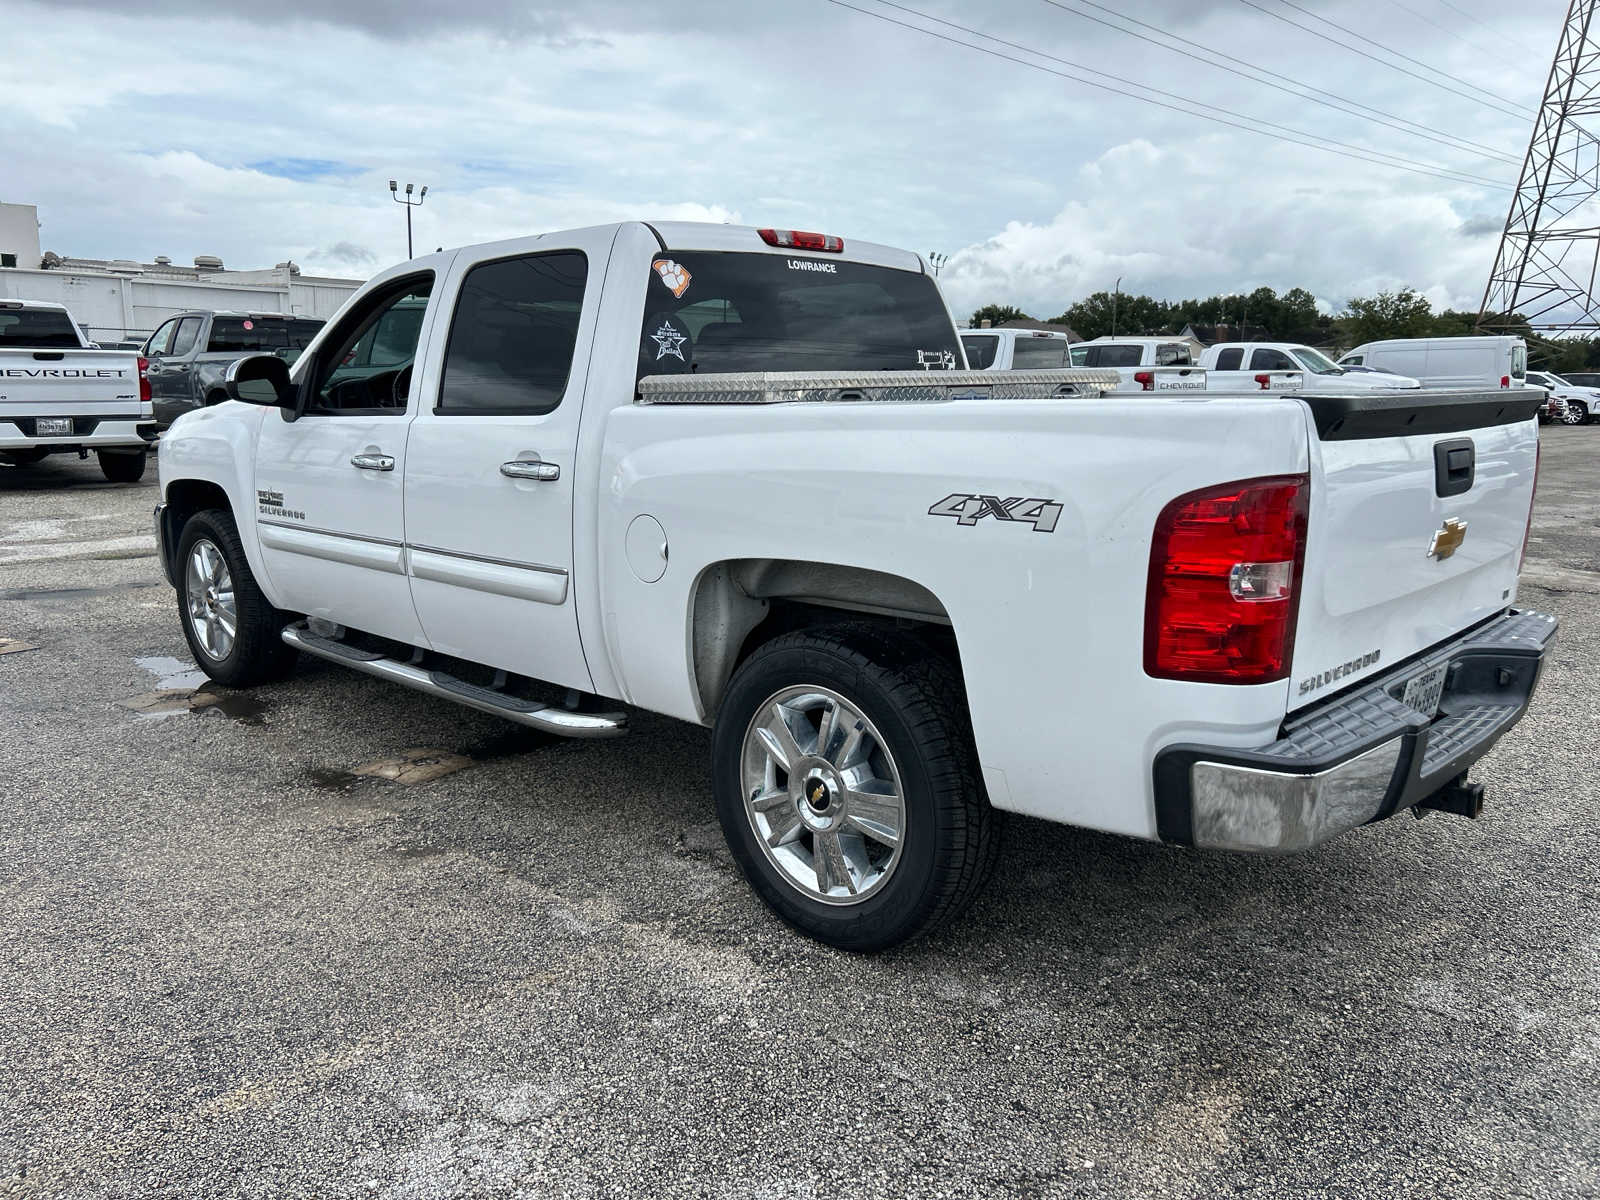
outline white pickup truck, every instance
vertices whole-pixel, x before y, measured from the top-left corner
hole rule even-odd
[[[354,296],[293,365],[262,355],[233,364],[227,402],[181,415],[164,438],[156,529],[185,635],[201,668],[227,686],[282,678],[302,652],[541,729],[582,738],[622,734],[628,704],[712,728],[711,793],[734,857],[762,897],[798,930],[842,948],[890,946],[958,912],[995,865],[997,809],[1198,848],[1295,851],[1409,808],[1477,814],[1482,790],[1465,773],[1525,712],[1556,623],[1515,603],[1535,483],[1537,391],[1363,396],[1092,395],[1116,379],[1095,369],[992,373],[927,368],[962,361],[954,322],[918,255],[818,234],[692,223],[622,223],[436,253],[384,271]],[[378,372],[348,366],[397,306],[423,306],[413,343]]]
[[[1116,370],[1120,380],[1117,390],[1124,392],[1201,392],[1208,389],[1206,372],[1193,362],[1188,344],[1180,339],[1168,337],[1102,337],[1073,345],[1071,352],[1072,365],[1088,368]]]
[[[145,375],[145,360],[131,352],[92,349],[64,306],[49,302],[0,299],[0,461],[23,466],[57,453],[95,451],[104,476],[114,482],[135,482],[144,474],[147,449],[156,436],[150,385]]]
[[[1349,371],[1312,347],[1293,343],[1233,342],[1213,344],[1202,353],[1199,364],[1206,368],[1210,386],[1217,390],[1248,389],[1252,387],[1270,391],[1312,389],[1324,394],[1364,393],[1415,389],[1420,386],[1417,379],[1389,373]]]

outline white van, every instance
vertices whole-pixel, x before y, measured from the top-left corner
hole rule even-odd
[[[1375,341],[1358,346],[1339,358],[1339,366],[1368,368],[1412,377],[1428,388],[1523,387],[1528,363],[1525,339],[1517,336],[1464,336]]]

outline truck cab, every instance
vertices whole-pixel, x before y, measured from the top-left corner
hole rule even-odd
[[[277,355],[292,364],[324,324],[321,320],[280,313],[195,310],[165,320],[144,343],[141,352],[147,361],[155,415],[160,428],[165,429],[182,413],[227,399],[223,378],[228,364],[243,356],[263,353]]]
[[[960,337],[970,367],[975,370],[1030,370],[1066,368],[1075,365],[1072,359],[1072,342],[1066,333],[1056,331],[1001,328],[962,330]]]

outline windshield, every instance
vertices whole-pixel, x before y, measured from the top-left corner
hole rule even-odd
[[[1290,352],[1305,369],[1320,375],[1341,375],[1347,373],[1345,369],[1336,364],[1317,350],[1304,346],[1296,346],[1291,348]]]
[[[657,256],[646,281],[645,316],[640,340],[638,374],[786,371],[856,372],[962,368],[964,357],[952,322],[933,280],[922,273],[849,262],[744,252],[685,252]]]
[[[66,312],[54,309],[0,309],[0,348],[75,349],[82,348],[78,334]]]

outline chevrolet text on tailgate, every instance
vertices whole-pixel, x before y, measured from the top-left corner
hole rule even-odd
[[[302,652],[540,729],[581,738],[623,734],[628,704],[712,728],[711,791],[733,855],[758,893],[798,930],[842,948],[878,950],[958,913],[996,864],[1000,810],[1194,847],[1286,853],[1418,806],[1476,816],[1482,791],[1465,774],[1527,710],[1556,622],[1514,605],[1537,464],[1536,391],[1121,395],[1114,369],[971,372],[936,284],[917,255],[820,234],[711,225],[625,223],[437,253],[385,271],[350,300],[295,363],[253,356],[229,368],[230,402],[182,414],[163,441],[157,529],[187,640],[208,675],[236,687],[284,677]]]

